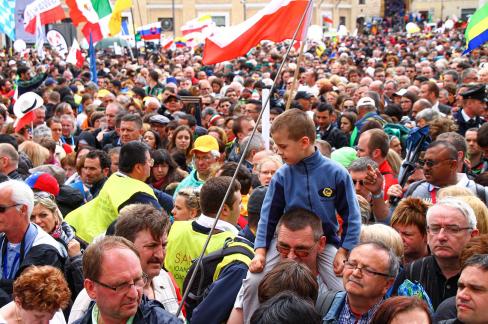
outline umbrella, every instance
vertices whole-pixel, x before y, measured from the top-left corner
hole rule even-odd
[[[108,48],[113,48],[115,42],[118,46],[123,47],[129,48],[130,47],[129,43],[125,40],[121,38],[117,37],[108,37],[110,38],[105,38],[97,42],[96,46],[95,44],[95,49],[98,50]]]
[[[429,126],[425,126],[422,128],[416,128],[412,130],[407,139],[406,143],[406,147],[407,153],[398,177],[398,181],[401,187],[404,187],[410,175],[412,175],[415,170],[417,162],[420,156],[421,151],[426,150],[431,141],[429,134]],[[390,205],[396,207],[400,200],[400,198],[391,196],[390,199]]]

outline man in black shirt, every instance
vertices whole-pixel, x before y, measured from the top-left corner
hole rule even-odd
[[[328,142],[333,148],[338,149],[348,145],[348,141],[346,135],[339,129],[332,124],[331,119],[333,112],[333,108],[330,104],[324,103],[320,103],[315,113],[315,117],[317,126],[317,137]]]

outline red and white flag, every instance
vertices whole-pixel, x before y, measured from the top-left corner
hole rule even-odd
[[[56,22],[61,20],[65,18],[65,14],[63,9],[62,9],[60,0],[36,0],[31,3],[25,7],[24,16],[24,27],[25,31],[35,35],[37,17],[40,17],[40,24],[43,26],[47,24]]]
[[[215,30],[213,35],[207,38],[205,43],[204,52],[203,63],[207,65],[213,64],[236,58],[245,54],[262,40],[269,40],[274,42],[278,42],[293,38],[295,31],[299,25],[303,15],[309,7],[307,14],[310,17],[311,7],[308,0],[273,0],[266,6],[249,19],[238,25]],[[309,17],[305,17],[297,34],[296,40],[301,40],[305,38],[305,32],[308,25]]]
[[[83,67],[84,60],[85,60],[83,56],[78,42],[75,37],[73,41],[73,43],[66,59],[66,62],[74,65],[79,68]]]

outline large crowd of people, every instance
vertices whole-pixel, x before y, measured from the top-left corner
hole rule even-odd
[[[0,323],[304,323],[488,323],[488,47],[482,47],[463,56],[463,30],[455,29],[409,35],[379,27],[374,33],[324,39],[324,46],[310,41],[302,54],[293,48],[284,61],[288,43],[263,42],[244,57],[210,66],[202,65],[202,47],[161,49],[132,57],[106,52],[97,52],[95,76],[88,60],[80,66],[69,64],[55,51],[46,47],[43,60],[33,51],[0,55],[0,260]],[[262,102],[266,88],[270,90],[268,109]],[[415,134],[427,132],[420,143]]]

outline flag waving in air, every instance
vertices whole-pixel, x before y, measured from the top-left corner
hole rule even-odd
[[[485,5],[477,10],[470,19],[467,27],[465,31],[466,47],[467,47],[463,54],[466,54],[477,48],[481,46],[488,41],[488,2]]]
[[[26,6],[24,13],[24,27],[25,31],[35,35],[37,21],[38,17],[40,20],[40,25],[43,26],[47,24],[56,22],[61,20],[65,18],[64,10],[62,9],[60,0],[36,0]]]
[[[272,0],[269,4],[243,23],[233,26],[215,30],[214,34],[206,39],[204,51],[203,63],[207,65],[217,63],[235,58],[245,54],[262,40],[267,40],[278,42],[288,39],[292,39],[305,11],[309,8],[308,14],[310,17],[310,11],[309,1],[305,0]],[[300,40],[304,38],[306,28],[308,19],[304,19],[297,34],[296,40]]]
[[[109,21],[112,13],[112,9],[109,0],[65,0],[70,10],[70,16],[74,25],[77,26],[81,23],[86,23],[82,30],[82,32],[87,40],[90,38],[90,33],[92,36],[92,41],[95,43],[107,36],[109,36]]]
[[[70,10],[70,16],[74,25],[77,26],[81,23],[85,22],[95,24],[101,19],[111,14],[112,10],[109,0],[66,0],[66,4],[67,4]]]

